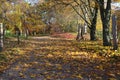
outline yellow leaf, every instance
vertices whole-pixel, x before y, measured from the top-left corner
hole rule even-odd
[[[32,78],[36,77],[36,74],[31,74],[30,77]]]
[[[103,66],[101,65],[97,66],[98,69],[103,70]]]
[[[45,77],[48,79],[51,79],[51,77],[49,76]]]
[[[80,74],[75,77],[82,79],[83,78]]]
[[[25,78],[27,77],[21,72],[19,74],[20,77]]]

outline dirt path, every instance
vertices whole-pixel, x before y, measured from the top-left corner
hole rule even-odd
[[[109,69],[109,71],[107,71],[108,66],[103,68],[105,69],[101,69],[104,67],[99,67],[99,65],[103,65],[107,63],[101,63],[102,61],[98,58],[92,58],[91,59],[92,55],[80,50],[80,49],[73,45],[73,41],[71,40],[60,39],[56,38],[46,37],[33,37],[33,38],[28,41],[28,42],[32,44],[34,46],[30,46],[31,50],[27,53],[23,55],[23,57],[10,66],[10,68],[5,71],[4,71],[2,75],[0,75],[0,80],[106,80],[110,79],[119,80],[120,78],[118,74],[113,74],[116,72],[113,72],[115,68]],[[108,72],[112,74],[113,75],[109,75],[107,74]],[[26,49],[28,48],[24,48],[24,50]],[[71,55],[74,54],[76,55]]]

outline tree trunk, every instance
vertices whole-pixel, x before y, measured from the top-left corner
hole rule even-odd
[[[113,42],[113,50],[117,50],[118,48],[118,37],[117,28],[117,24],[116,20],[117,22],[117,18],[113,13],[112,18],[112,30]]]
[[[17,42],[19,45],[20,41],[20,31],[16,31]]]
[[[109,31],[109,24],[106,19],[104,23],[103,21],[103,45],[106,46],[111,46],[111,41]]]
[[[25,30],[25,39],[28,39],[29,31],[26,27]]]
[[[92,41],[96,40],[96,34],[95,36],[96,32],[95,34],[96,30],[95,26],[96,28],[96,26],[95,25],[93,29],[93,26],[90,30],[90,40]]]
[[[3,36],[4,38],[3,33],[3,25],[4,24],[0,23],[0,53],[3,49]]]
[[[90,34],[90,40],[92,41],[96,40],[96,27],[97,19],[98,9],[97,6],[94,10],[96,11],[92,14],[94,15],[93,18],[92,23],[91,21]]]
[[[79,24],[78,27],[78,33],[76,39],[76,40],[80,40],[83,39],[83,25]]]
[[[107,3],[106,9],[104,9],[104,4],[105,6],[104,2],[101,2],[100,9],[101,18],[102,22],[103,30],[103,45],[106,46],[111,46],[110,33],[109,32],[110,24],[111,10],[111,0],[108,0]]]
[[[19,41],[17,41],[19,45],[20,41],[20,36],[18,34],[17,39]]]

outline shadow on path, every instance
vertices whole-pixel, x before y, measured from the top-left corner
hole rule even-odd
[[[34,46],[29,46],[29,47],[31,50],[27,53],[25,54],[18,60],[13,64],[10,67],[10,68],[5,71],[4,71],[2,75],[0,75],[0,80],[110,80],[108,79],[115,80],[120,80],[120,74],[118,74],[115,72],[119,70],[118,69],[117,66],[109,65],[109,63],[105,62],[101,58],[95,57],[91,54],[80,50],[80,48],[78,48],[74,45],[72,40],[68,40],[55,38],[47,37],[35,37],[28,40],[28,43],[32,44]],[[24,50],[26,49],[28,48],[24,48]],[[108,65],[110,66],[107,66]]]

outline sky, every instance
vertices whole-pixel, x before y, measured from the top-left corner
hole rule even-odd
[[[113,4],[111,5],[115,7],[112,9],[116,10],[120,10],[120,3],[111,3]]]
[[[112,5],[119,7],[120,7],[120,3],[112,3]]]
[[[120,2],[118,3],[112,3],[112,7],[113,6],[115,7],[112,9],[117,10],[119,9],[120,11]],[[24,0],[27,2],[32,4],[33,5],[39,1],[40,0]],[[41,0],[41,1],[42,1],[43,0]]]
[[[27,2],[33,4],[37,3],[39,0],[24,0]]]

